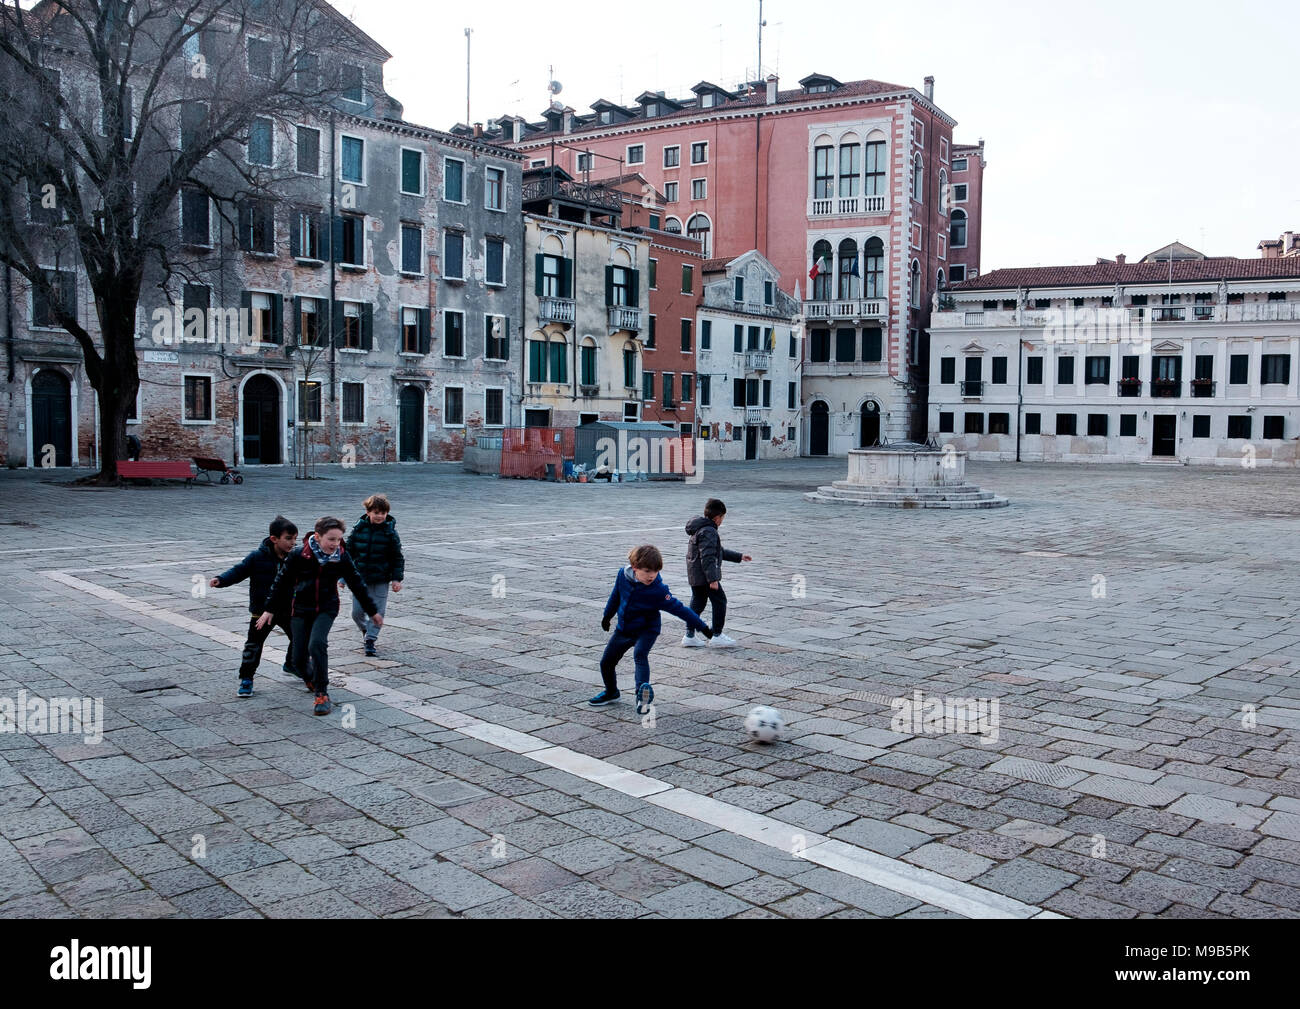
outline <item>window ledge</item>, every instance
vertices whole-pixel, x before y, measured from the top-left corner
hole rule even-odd
[[[411,192],[399,189],[399,195],[417,198],[423,198],[426,194],[419,192]]]
[[[401,351],[398,355],[399,357],[410,358],[422,358],[427,355],[417,352]]]
[[[342,271],[361,273],[366,271],[367,267],[362,264],[356,264],[340,263],[339,266]]]
[[[214,420],[188,420],[182,419],[181,424],[187,426],[206,426],[213,425],[217,422]]]
[[[275,260],[279,258],[278,253],[254,250],[244,250],[246,254],[256,259],[267,260]]]
[[[362,355],[368,353],[366,349],[358,348],[340,347],[336,350],[341,354],[345,354]]]
[[[206,244],[190,241],[184,241],[183,239],[182,244],[183,248],[199,251],[212,251],[214,247],[211,243]]]
[[[399,270],[399,275],[403,277],[412,278],[421,278],[425,275],[423,273],[403,270]]]
[[[308,257],[295,257],[295,264],[307,267],[318,267],[324,265],[324,261],[320,259]]]
[[[461,277],[451,277],[443,275],[440,279],[445,282],[461,285],[465,284],[467,278]]]

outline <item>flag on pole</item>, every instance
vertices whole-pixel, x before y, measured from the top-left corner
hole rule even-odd
[[[852,264],[851,275],[856,278],[860,278],[861,276],[858,265],[858,260],[856,256],[854,256],[851,261]]]
[[[814,280],[823,273],[829,273],[831,269],[830,257],[826,256],[814,260],[813,266],[809,273],[809,279]]]

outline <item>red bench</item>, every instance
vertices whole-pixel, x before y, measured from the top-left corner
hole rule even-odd
[[[187,487],[191,486],[195,474],[191,463],[184,461],[138,461],[118,460],[117,467],[119,476],[132,480],[155,479],[171,479],[184,480]]]

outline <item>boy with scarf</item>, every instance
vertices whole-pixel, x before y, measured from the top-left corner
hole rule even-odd
[[[274,580],[257,627],[270,626],[276,612],[290,609],[294,667],[306,682],[309,655],[314,670],[311,686],[315,694],[314,715],[328,715],[333,708],[328,693],[328,633],[339,611],[338,579],[342,578],[378,627],[382,625],[383,619],[343,545],[344,525],[338,518],[324,517],[315,524],[315,531],[305,539],[302,549],[290,554]]]

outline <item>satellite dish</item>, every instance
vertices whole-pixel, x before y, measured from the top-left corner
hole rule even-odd
[[[556,111],[560,111],[564,109],[564,105],[557,100],[553,100],[550,104],[550,108]]]
[[[548,88],[551,94],[559,94],[562,90],[562,85],[558,80],[553,80],[549,82]]]

